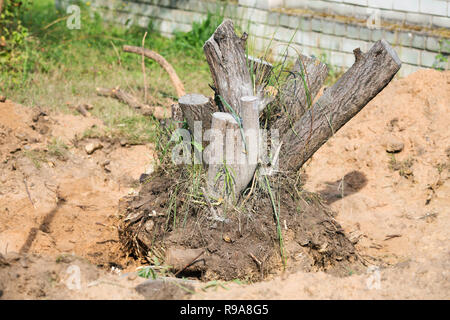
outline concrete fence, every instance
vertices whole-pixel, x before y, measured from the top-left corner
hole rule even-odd
[[[380,18],[387,21],[434,27],[450,28],[450,8],[448,0],[240,0],[239,4],[249,7],[253,7],[263,9],[271,9],[283,7],[289,9],[304,9],[331,15],[337,15],[367,19],[374,14],[379,14]]]
[[[297,51],[311,55],[324,55],[328,62],[336,66],[347,68],[354,63],[353,49],[359,47],[366,52],[375,41],[384,38],[394,47],[403,63],[400,73],[403,77],[421,68],[429,68],[439,66],[449,70],[449,62],[439,61],[450,53],[449,1],[435,0],[238,0],[240,2],[196,0],[91,0],[88,4],[106,20],[128,25],[135,24],[145,28],[151,23],[154,29],[169,37],[176,31],[190,31],[193,21],[202,21],[208,12],[221,14],[234,20],[241,30],[250,33],[249,44],[257,52],[264,52],[269,45],[272,49],[271,55],[273,59],[279,59],[286,51],[286,43],[291,43],[287,53],[294,57]],[[63,8],[72,2],[68,0],[56,0],[57,5]]]

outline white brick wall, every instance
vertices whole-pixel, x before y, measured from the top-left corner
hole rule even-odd
[[[440,16],[448,14],[447,13],[448,1],[444,0],[421,0],[420,3],[420,7],[419,12],[425,14],[440,15]]]
[[[393,9],[396,10],[401,11],[412,12],[416,13],[419,12],[419,0],[406,0],[400,1],[396,0],[398,1],[394,1],[393,5]]]
[[[368,6],[372,8],[385,9],[392,10],[393,8],[393,4],[395,0],[368,0]]]
[[[433,67],[437,55],[443,48],[440,38],[425,32],[383,29],[369,29],[365,24],[345,23],[338,19],[313,14],[293,15],[263,8],[274,8],[282,4],[328,12],[333,10],[339,14],[354,16],[364,13],[368,10],[379,9],[382,19],[408,21],[412,23],[449,28],[449,1],[439,0],[273,0],[240,0],[239,4],[228,4],[225,10],[225,15],[233,19],[240,29],[250,33],[249,45],[258,52],[265,52],[270,42],[274,49],[272,53],[274,58],[280,58],[285,52],[287,43],[304,53],[318,55],[325,53],[331,64],[347,68],[354,63],[353,50],[358,47],[365,52],[377,41],[383,38],[394,47],[403,63],[400,75],[404,76],[422,67]],[[212,0],[186,0],[182,1],[164,0],[91,0],[92,6],[100,12],[104,19],[124,23],[131,21],[145,29],[150,23],[163,35],[171,37],[175,31],[190,31],[193,21],[201,21],[207,12],[217,13],[218,5]],[[69,4],[72,0],[55,0],[60,4]],[[289,48],[289,53],[295,57],[295,50]],[[446,54],[450,54],[447,44]],[[442,67],[449,68],[449,63]]]
[[[380,10],[381,18],[384,19],[404,23],[417,24],[450,28],[450,5],[448,0],[284,0],[284,7],[289,8],[299,8],[308,9],[321,12],[346,16],[352,16],[360,18],[367,18],[372,14],[374,10]],[[253,6],[257,6],[265,1],[258,2]]]

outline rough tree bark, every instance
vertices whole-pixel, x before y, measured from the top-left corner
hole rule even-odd
[[[239,195],[247,186],[253,178],[258,162],[260,148],[259,125],[259,99],[254,96],[246,96],[241,98],[242,112],[241,123],[238,123],[232,115],[228,113],[217,112],[213,114],[212,121],[211,143],[208,152],[207,161],[209,161],[208,178],[208,183],[213,195],[218,196],[226,196],[235,195],[234,200],[238,199]],[[232,180],[230,184],[225,184],[225,164]]]
[[[227,18],[217,29],[211,37],[206,42],[203,49],[210,68],[216,91],[240,116],[241,112],[240,98],[244,96],[253,96],[254,90],[250,75],[244,50],[245,44],[245,40],[240,38],[235,34],[233,22]]]
[[[211,195],[217,198],[222,197],[227,198],[232,195],[236,199],[237,191],[234,183],[229,183],[229,175],[236,170],[236,163],[234,163],[235,155],[235,150],[242,150],[242,139],[235,133],[239,132],[239,125],[230,113],[216,112],[212,114],[211,131],[204,137],[211,142],[206,151],[206,157],[208,164],[207,184],[208,190]]]
[[[351,119],[390,82],[401,66],[401,62],[392,47],[383,39],[374,44],[367,53],[362,53],[359,48],[354,50],[355,63],[331,88],[327,89],[314,106],[305,113],[282,138],[283,145],[280,156],[280,169],[285,170],[297,170],[333,135],[346,123]]]
[[[312,104],[312,103],[322,86],[328,74],[328,67],[317,59],[307,56],[301,55],[296,61],[294,66],[289,75],[286,83],[280,91],[280,96],[281,104],[283,108],[281,116],[273,123],[272,128],[279,130],[280,135],[284,135]]]
[[[175,128],[175,129],[180,128],[181,128],[184,118],[183,113],[179,104],[180,103],[173,103],[171,107],[171,120]]]
[[[255,57],[249,56],[248,57],[248,62],[249,67],[253,67],[253,73],[255,76],[255,85],[264,85],[266,81],[269,77],[273,69],[273,65],[268,62]]]
[[[204,95],[198,94],[186,94],[180,98],[178,102],[183,114],[186,119],[190,131],[194,135],[194,122],[198,121],[202,121],[202,138],[205,131],[211,128],[212,113],[219,111],[213,100],[213,99],[205,97]]]

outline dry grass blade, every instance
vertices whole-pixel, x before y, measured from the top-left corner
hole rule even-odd
[[[145,64],[145,58],[144,54],[145,44],[145,39],[147,35],[147,32],[145,32],[145,33],[142,40],[142,59],[141,63],[142,65],[142,69],[144,85],[144,101],[146,104],[148,100],[147,89],[146,73]]]

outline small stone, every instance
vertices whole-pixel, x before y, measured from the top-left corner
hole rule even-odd
[[[85,150],[88,155],[92,154],[93,153],[97,150],[102,148],[103,146],[98,142],[94,142],[96,143],[89,143],[85,146]]]
[[[15,137],[18,138],[18,139],[24,141],[22,140],[27,140],[26,136],[22,133],[18,132],[16,134],[15,132]]]
[[[154,172],[155,168],[154,164],[153,163],[151,164],[146,168],[145,173],[145,174],[150,175]]]
[[[110,163],[110,160],[108,159],[106,160],[101,164],[103,168],[105,171],[105,172],[109,173],[111,172],[111,168],[109,167]]]
[[[44,135],[48,133],[50,129],[49,127],[50,126],[44,125],[39,129],[39,133],[43,135]]]
[[[402,151],[404,147],[404,143],[398,138],[394,136],[390,136],[386,141],[386,151],[389,153],[397,153]]]
[[[154,222],[150,219],[148,220],[147,221],[144,226],[145,230],[149,233],[151,233],[152,230],[154,226]]]
[[[128,275],[127,279],[131,281],[135,280],[137,278],[137,274],[136,273],[132,273]]]
[[[28,260],[27,262],[26,258],[22,258],[21,260],[20,258],[20,262],[19,260],[21,266],[24,268],[28,268],[29,267],[28,264]]]
[[[145,174],[141,174],[139,180],[140,183],[142,184],[146,182],[149,177],[149,174],[143,173]]]

